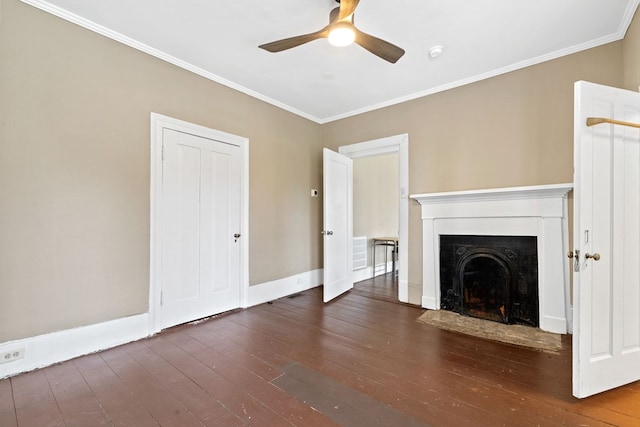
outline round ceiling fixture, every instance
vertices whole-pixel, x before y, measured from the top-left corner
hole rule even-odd
[[[345,22],[337,22],[330,31],[328,35],[329,43],[335,46],[342,47],[347,46],[353,43],[355,39],[355,31],[353,30],[353,26]]]
[[[440,45],[436,45],[438,46],[433,46],[433,47],[429,49],[429,54],[430,58],[434,59],[438,57],[443,53],[444,49],[444,47]]]

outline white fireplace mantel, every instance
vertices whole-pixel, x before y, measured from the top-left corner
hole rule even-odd
[[[572,184],[547,185],[422,194],[409,196],[422,204],[423,240],[423,289],[422,306],[431,309],[440,309],[440,268],[439,263],[440,235],[508,235],[537,237],[538,263],[539,309],[540,328],[549,332],[564,333],[570,331],[570,305],[569,272],[565,254],[568,250],[567,195],[573,188]]]

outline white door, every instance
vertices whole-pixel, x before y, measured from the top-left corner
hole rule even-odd
[[[353,288],[353,264],[352,259],[353,219],[352,196],[353,163],[351,159],[325,148],[323,152],[323,224],[324,246],[324,302],[327,302]]]
[[[240,307],[240,216],[241,150],[238,146],[165,128],[163,132],[162,194],[163,208],[162,241],[161,323],[163,328],[190,321]]]
[[[640,123],[640,94],[585,82],[577,82],[575,87],[574,194],[574,254],[574,287],[573,394],[581,398],[640,379],[640,129],[618,125],[604,124],[586,127],[586,117],[601,117],[630,122]]]

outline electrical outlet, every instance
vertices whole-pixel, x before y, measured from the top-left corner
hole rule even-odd
[[[18,348],[20,349],[15,349],[13,350],[0,353],[0,364],[12,362],[20,359],[24,358],[25,348]]]

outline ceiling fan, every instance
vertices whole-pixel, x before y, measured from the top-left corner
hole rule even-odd
[[[328,38],[330,43],[337,46],[345,46],[354,42],[375,55],[389,62],[394,63],[398,61],[405,53],[403,49],[388,42],[365,33],[356,28],[354,24],[354,12],[360,0],[335,0],[340,3],[339,7],[335,8],[330,12],[329,25],[316,32],[288,38],[261,45],[258,47],[271,52],[278,52],[292,48],[322,38]]]

